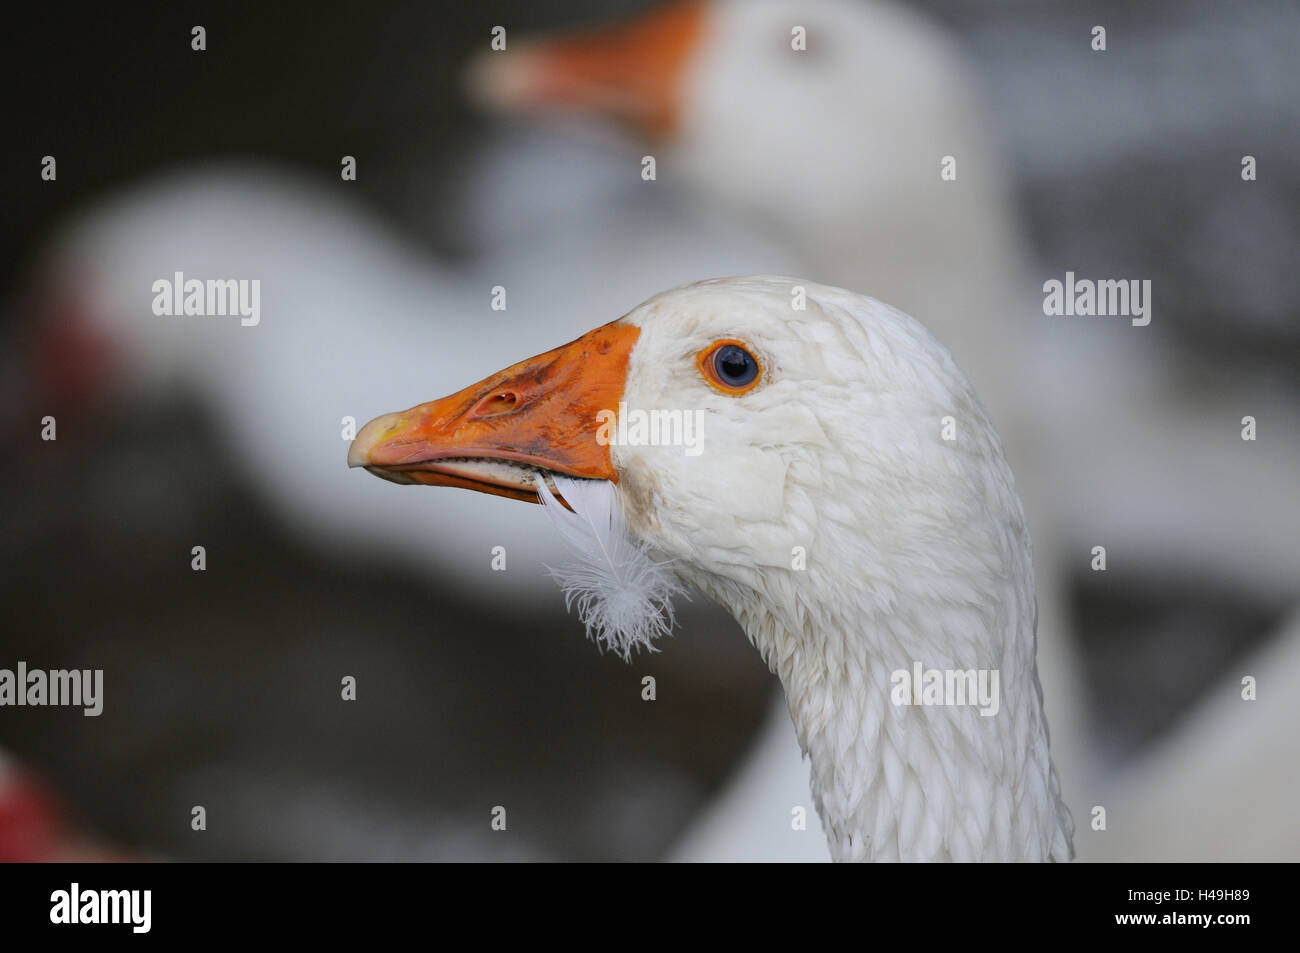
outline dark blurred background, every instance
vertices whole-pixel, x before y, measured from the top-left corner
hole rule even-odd
[[[203,402],[182,398],[146,410],[103,408],[92,426],[61,422],[58,446],[36,443],[30,419],[0,463],[0,665],[104,668],[108,699],[101,718],[55,709],[0,710],[0,748],[43,778],[79,827],[131,854],[186,859],[651,859],[660,857],[744,755],[765,713],[773,681],[730,619],[697,604],[663,653],[626,665],[584,643],[576,623],[538,622],[525,606],[484,600],[394,560],[373,562],[304,541],[231,464]],[[275,5],[24,6],[10,13],[6,48],[8,146],[0,275],[7,398],[15,406],[42,258],[75,212],[157,175],[213,160],[271,162],[367,206],[400,237],[448,268],[478,253],[459,193],[460,173],[499,126],[466,105],[460,70],[500,22],[516,35],[615,16],[647,5],[619,0],[489,1],[477,4]],[[1150,276],[1161,292],[1160,313],[1178,313],[1176,348],[1190,388],[1244,378],[1277,380],[1295,395],[1300,364],[1300,163],[1300,16],[1291,0],[1039,3],[1026,0],[918,0],[913,5],[952,31],[975,64],[1013,172],[1016,197],[1044,272]],[[1212,577],[1077,572],[1071,585],[1097,734],[1118,763],[1167,733],[1218,674],[1266,640],[1291,605],[1283,593],[1250,591]],[[1103,65],[1079,39],[1093,22],[1107,24],[1111,52]],[[1259,180],[1244,190],[1235,171],[1243,153],[1259,157]],[[508,837],[489,830],[489,810],[500,803],[511,812]],[[213,568],[192,573],[188,553],[200,536]],[[358,181],[339,183],[339,156],[359,157]],[[207,27],[208,51],[196,56],[187,41],[192,24]],[[358,701],[339,703],[340,674],[358,677]],[[657,676],[661,699],[649,706],[640,697],[642,675]],[[190,831],[191,805],[207,806],[209,831]],[[40,157],[58,157],[58,181],[39,181]],[[1295,495],[1268,504],[1295,510]]]

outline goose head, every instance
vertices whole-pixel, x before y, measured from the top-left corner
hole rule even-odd
[[[811,760],[814,797],[837,859],[1049,859],[1069,855],[1069,821],[1057,796],[1034,660],[1034,591],[1027,532],[1010,470],[980,403],[947,352],[913,319],[870,298],[796,279],[754,276],[701,282],[657,295],[613,323],[447,397],[376,419],[361,429],[348,461],[397,482],[456,486],[536,501],[535,479],[555,474],[617,483],[629,533],[652,554],[733,614],[782,683],[801,744]],[[997,671],[1001,694],[996,715],[970,707],[899,704],[896,675],[919,665],[925,670]],[[616,425],[656,411],[662,421],[691,415],[694,445]]]

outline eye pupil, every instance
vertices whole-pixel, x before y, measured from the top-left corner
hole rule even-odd
[[[758,371],[758,364],[754,357],[738,345],[725,345],[716,351],[714,361],[714,366],[721,381],[730,386],[737,387],[743,386],[754,380]]]

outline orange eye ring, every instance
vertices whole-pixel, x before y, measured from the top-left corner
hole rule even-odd
[[[739,340],[723,339],[712,343],[697,354],[696,362],[702,376],[713,386],[722,392],[733,396],[746,393],[756,387],[763,377],[763,366],[749,346]]]

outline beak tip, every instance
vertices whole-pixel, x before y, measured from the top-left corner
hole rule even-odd
[[[371,452],[389,432],[401,416],[400,414],[385,414],[366,423],[356,435],[348,450],[347,463],[349,468],[359,468],[372,466]]]
[[[522,46],[506,51],[479,52],[469,61],[463,72],[463,85],[471,102],[479,108],[490,111],[509,112],[520,108],[527,103],[538,81],[537,57],[532,50]]]

